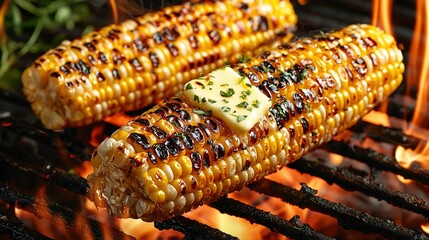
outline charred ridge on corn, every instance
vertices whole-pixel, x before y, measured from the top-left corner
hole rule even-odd
[[[22,78],[25,94],[32,105],[33,110],[47,128],[60,129],[69,126],[73,127],[86,125],[99,120],[106,116],[122,111],[134,110],[154,103],[179,91],[187,81],[207,73],[243,55],[249,54],[260,46],[272,41],[277,37],[284,35],[288,36],[294,29],[297,18],[289,1],[283,0],[266,2],[257,0],[244,2],[235,0],[217,1],[192,1],[179,6],[173,6],[115,25],[111,25],[71,41],[65,41],[56,48],[49,51],[39,58],[23,73]]]
[[[119,217],[132,217],[150,221],[168,218],[190,210],[200,205],[211,202],[231,192],[236,191],[299,158],[304,154],[329,140],[336,134],[357,122],[361,117],[395,90],[401,84],[404,67],[401,51],[397,48],[394,38],[376,27],[368,25],[352,25],[338,31],[300,40],[289,44],[281,44],[270,51],[232,67],[239,73],[249,77],[251,83],[272,99],[272,107],[253,128],[242,134],[235,133],[217,117],[196,108],[181,95],[165,100],[135,120],[128,123],[101,144],[91,160],[95,171],[87,178],[92,190],[88,195],[98,206],[107,207],[111,213]],[[156,134],[152,127],[162,129],[166,134]],[[150,142],[147,150],[144,143]]]

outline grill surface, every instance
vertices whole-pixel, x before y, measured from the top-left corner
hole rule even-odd
[[[106,231],[115,239],[132,239],[135,238],[115,229],[112,224],[99,222],[89,217],[82,208],[80,203],[84,198],[87,186],[86,180],[69,170],[86,163],[93,148],[88,144],[92,128],[101,127],[105,134],[109,134],[117,128],[107,123],[102,123],[78,129],[68,129],[58,132],[45,130],[32,113],[29,105],[22,96],[0,90],[0,237],[16,239],[50,239],[25,224],[15,216],[14,207],[22,209],[38,217],[66,227],[77,238],[89,238],[102,239]],[[358,146],[356,138],[372,139],[379,145],[391,149],[398,145],[415,149],[420,139],[406,135],[399,129],[382,127],[362,121],[349,132],[352,137],[343,137],[327,144],[324,148],[306,156],[288,167],[320,178],[331,184],[335,184],[348,191],[359,192],[361,197],[367,199],[372,197],[393,205],[393,209],[405,212],[406,218],[413,219],[420,223],[429,217],[429,198],[427,194],[417,195],[402,192],[387,184],[378,181],[380,175],[399,175],[410,180],[424,191],[429,184],[429,171],[422,169],[417,163],[408,169],[402,167],[387,153],[381,150]],[[428,235],[417,229],[419,224],[405,226],[395,223],[380,209],[364,209],[354,208],[317,196],[317,189],[311,189],[305,182],[297,189],[268,179],[264,179],[248,187],[252,191],[279,198],[286,203],[305,208],[336,218],[344,234],[360,234],[367,233],[376,240],[382,237],[388,239],[429,239]],[[331,0],[332,1],[312,0],[305,7],[295,3],[296,11],[300,19],[298,25],[298,35],[304,35],[308,32],[338,28],[353,23],[371,23],[371,1]],[[257,208],[259,203],[255,202],[251,205],[226,197],[210,205],[224,214],[233,215],[264,226],[271,230],[275,236],[282,235],[297,239],[333,239],[316,231],[296,216],[288,220]],[[172,229],[183,233],[186,239],[235,239],[235,237],[197,221],[180,216],[169,220],[154,223],[159,230]],[[404,0],[395,2],[393,10],[396,37],[404,46],[405,60],[411,38],[415,14],[414,3]],[[404,99],[402,87],[390,101],[389,116],[403,118],[403,111],[398,111],[398,104],[403,109],[400,99]],[[329,156],[328,152],[342,155],[348,159],[346,164],[334,166],[328,162]],[[412,104],[407,106],[407,114],[414,110]]]

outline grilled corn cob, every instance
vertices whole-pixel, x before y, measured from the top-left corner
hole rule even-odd
[[[158,12],[147,14],[139,18],[126,21],[118,25],[112,25],[86,35],[73,41],[65,41],[58,47],[49,51],[34,62],[22,75],[23,91],[32,105],[33,110],[47,128],[60,129],[69,126],[75,127],[89,124],[106,116],[122,111],[134,110],[154,103],[182,89],[184,83],[194,78],[204,75],[241,55],[249,54],[255,49],[279,36],[290,35],[297,20],[291,3],[287,0],[257,0],[245,1],[235,0],[221,1],[215,0],[206,2],[194,2],[166,8]]]
[[[392,93],[401,84],[404,67],[401,51],[397,48],[394,38],[376,27],[369,25],[351,25],[338,31],[301,39],[289,44],[284,44],[245,63],[234,65],[231,69],[247,80],[252,86],[257,88],[270,99],[270,106],[250,129],[238,132],[233,124],[229,125],[218,115],[201,107],[202,98],[194,99],[187,97],[186,93],[194,88],[188,83],[183,91],[165,100],[116,131],[97,148],[91,160],[95,170],[88,178],[91,189],[87,195],[97,206],[106,207],[116,216],[138,218],[148,221],[164,219],[190,210],[202,204],[211,202],[228,193],[238,190],[289,163],[298,159],[304,154],[317,147],[356,122],[362,116]],[[221,91],[218,101],[223,101],[227,97],[240,91]],[[210,74],[204,79],[208,83],[201,88],[210,87]],[[236,102],[229,105],[231,112]],[[251,105],[259,112],[258,105]],[[238,117],[237,125],[241,124]]]

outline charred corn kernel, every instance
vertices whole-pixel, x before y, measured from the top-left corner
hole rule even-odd
[[[305,38],[289,44],[278,44],[269,51],[244,63],[232,65],[233,70],[250,79],[250,83],[271,99],[271,108],[245,133],[237,132],[212,112],[204,111],[204,104],[197,108],[191,100],[180,94],[164,101],[123,127],[102,143],[92,157],[94,172],[87,178],[91,188],[88,196],[99,206],[107,206],[115,216],[140,218],[150,221],[168,218],[213,201],[230,192],[237,190],[298,159],[304,154],[329,140],[336,134],[357,122],[362,116],[396,89],[402,80],[403,66],[401,53],[392,38],[376,27],[368,25],[351,25],[339,31],[318,35],[313,38]],[[175,131],[156,132],[155,126],[161,129],[170,124],[174,126]],[[137,158],[127,152],[140,154],[146,158]],[[138,201],[125,201],[131,194]],[[155,136],[147,145],[143,139]],[[152,119],[144,124],[144,119]],[[118,159],[115,165],[112,159]],[[240,103],[243,107],[249,104]],[[236,94],[231,90],[228,94]],[[137,205],[143,201],[143,206]]]
[[[272,41],[276,38],[285,36],[290,37],[297,21],[297,17],[289,0],[262,1],[258,0],[244,1],[238,0],[214,1],[192,1],[177,6],[173,6],[115,25],[111,25],[72,41],[65,41],[56,48],[49,51],[37,59],[22,75],[23,91],[32,105],[33,110],[47,128],[56,129],[86,125],[117,112],[134,110],[154,103],[179,91],[188,80],[196,78],[222,66],[227,62],[237,61],[239,56],[252,54],[255,49]],[[95,104],[102,104],[101,112],[90,114]],[[90,94],[88,99],[83,100],[79,97],[86,91],[100,93]]]

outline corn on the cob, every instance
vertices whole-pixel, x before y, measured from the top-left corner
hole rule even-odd
[[[305,153],[327,141],[333,136],[357,122],[359,118],[392,93],[401,84],[404,67],[401,51],[397,48],[394,38],[376,27],[368,25],[351,25],[339,31],[318,35],[313,38],[303,38],[293,43],[282,45],[251,60],[233,67],[236,72],[248,78],[253,86],[257,86],[273,102],[267,113],[247,132],[238,134],[215,115],[194,107],[195,103],[184,97],[186,89],[174,97],[167,99],[118,130],[102,143],[94,153],[91,161],[95,171],[88,178],[91,189],[88,196],[97,206],[106,207],[116,216],[139,218],[148,221],[163,219],[185,212],[202,204],[211,202],[226,194],[239,189],[299,158]]]
[[[60,129],[69,126],[75,127],[90,124],[116,112],[134,110],[152,104],[180,90],[185,82],[205,74],[242,55],[250,54],[253,50],[279,36],[290,35],[297,20],[291,3],[287,0],[257,0],[247,1],[235,0],[221,1],[215,0],[206,2],[194,2],[166,8],[158,12],[147,14],[139,18],[103,28],[99,31],[90,33],[73,41],[65,41],[59,46],[40,57],[24,72],[22,78],[25,94],[32,105],[33,110],[47,128]]]

